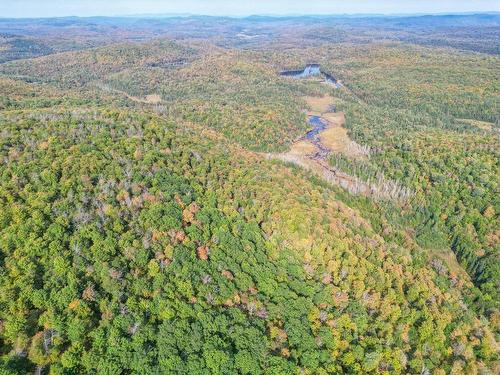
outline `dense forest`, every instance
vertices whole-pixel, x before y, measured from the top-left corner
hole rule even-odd
[[[499,106],[500,99],[499,16],[484,15],[429,18],[332,19],[268,18],[226,19],[216,18],[116,19],[0,20],[0,374],[425,374],[498,374],[500,325],[499,300]],[[357,193],[332,179],[327,172],[361,186],[392,186],[408,193],[402,200]],[[338,120],[329,150],[320,134],[311,144],[304,143],[312,115]],[[342,83],[333,86],[316,77],[299,79],[280,76],[280,71],[301,69],[313,61]],[[303,156],[301,149],[320,147],[319,152]]]

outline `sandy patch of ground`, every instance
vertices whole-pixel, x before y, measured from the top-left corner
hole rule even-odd
[[[156,94],[151,94],[153,95],[148,95],[145,97],[145,101],[148,103],[153,104],[157,104],[161,102],[162,100],[160,95]]]
[[[333,99],[330,95],[326,95],[322,97],[310,96],[304,98],[304,99],[309,107],[310,107],[312,112],[317,112],[321,113],[329,111],[330,108],[333,103]]]
[[[343,113],[325,113],[322,117],[328,123],[328,128],[319,135],[320,141],[321,143],[333,152],[342,153],[346,152],[350,139],[348,136],[347,131],[343,126],[345,122],[345,118]]]
[[[301,140],[297,142],[296,142],[292,145],[290,150],[288,153],[292,155],[310,155],[316,153],[318,150],[316,146],[314,144],[307,140]]]
[[[369,147],[363,146],[351,140],[348,134],[347,130],[344,126],[345,122],[345,116],[343,112],[337,113],[328,112],[323,114],[322,118],[326,120],[329,126],[329,127],[319,135],[321,143],[335,153],[341,153],[350,158],[359,159],[367,158],[370,153]]]
[[[347,149],[348,142],[350,141],[345,128],[340,127],[332,127],[327,129],[320,134],[320,139],[321,143],[334,152],[339,153],[346,153]]]

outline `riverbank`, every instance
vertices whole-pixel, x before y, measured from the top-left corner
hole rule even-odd
[[[393,182],[382,180],[375,183],[370,183],[359,178],[348,174],[332,165],[329,158],[333,155],[342,155],[351,160],[359,160],[368,159],[370,155],[370,148],[359,144],[350,139],[345,125],[345,116],[343,112],[336,112],[332,96],[326,95],[322,97],[304,97],[305,101],[309,107],[307,114],[308,121],[313,128],[292,144],[288,152],[264,154],[265,158],[279,160],[295,164],[307,170],[331,184],[342,187],[350,193],[356,195],[370,196],[376,199],[389,200],[395,199],[387,187],[392,187]]]

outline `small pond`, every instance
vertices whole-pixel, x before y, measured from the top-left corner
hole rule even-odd
[[[282,76],[296,78],[304,78],[318,76],[322,76],[325,78],[325,82],[334,85],[338,88],[342,86],[341,85],[334,76],[328,73],[321,70],[321,66],[318,64],[307,64],[303,70],[287,70],[280,72],[281,77]]]

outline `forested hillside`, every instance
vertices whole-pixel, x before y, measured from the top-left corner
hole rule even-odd
[[[83,25],[65,35],[73,48],[52,42],[54,25],[16,25],[20,30],[45,30],[44,40],[53,50],[40,52],[41,57],[0,55],[0,103],[0,374],[340,374],[497,374],[499,367],[499,164],[499,78],[498,37],[479,53],[433,46],[455,44],[457,38],[438,25],[431,32],[444,34],[455,41],[434,43],[422,33],[418,45],[376,39],[395,40],[398,33],[382,22],[368,26],[365,20],[343,20],[345,36],[325,20],[313,24],[302,20],[295,33],[297,19],[187,20],[135,24],[145,40],[157,35],[166,24],[173,34],[142,42],[129,41],[129,20],[117,19],[113,34],[103,35],[112,20],[102,20],[98,29],[81,37]],[[338,80],[337,86],[317,77],[297,79],[279,75],[284,70],[299,70],[312,61]],[[249,42],[241,49],[227,29],[242,32],[250,25],[260,25],[259,48]],[[445,23],[452,29],[460,28],[470,46],[477,34],[476,20]],[[373,190],[381,184],[405,192],[404,200],[389,194],[382,199]],[[326,123],[324,132],[311,136],[312,116]],[[398,19],[416,29],[422,26],[414,19]],[[91,38],[99,47],[75,47]],[[227,30],[216,38],[210,30]],[[486,26],[496,28],[495,17]]]

